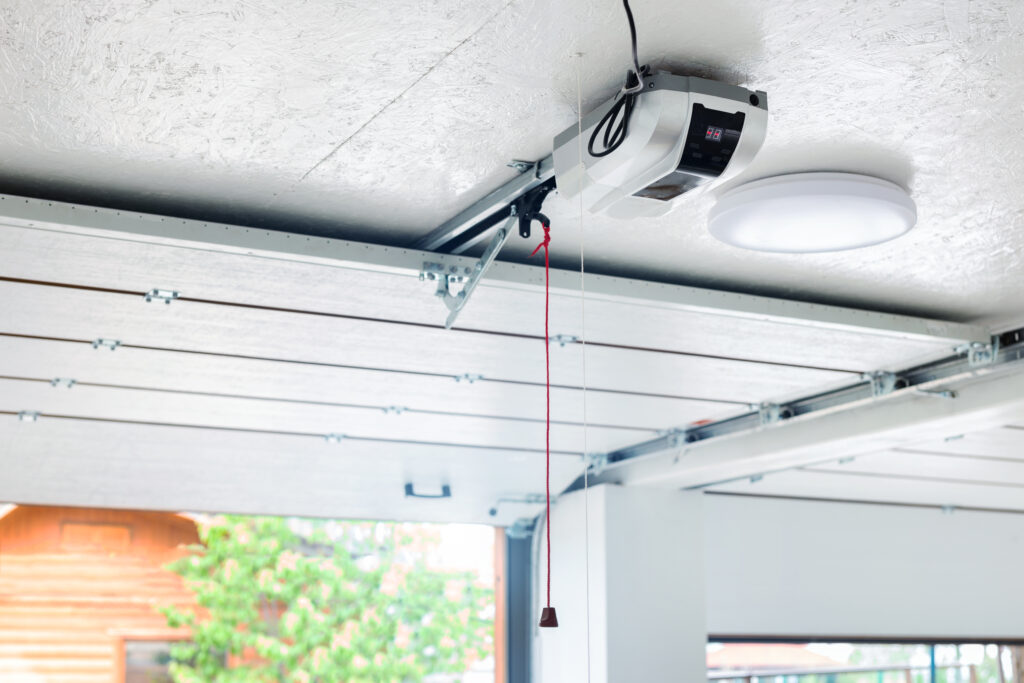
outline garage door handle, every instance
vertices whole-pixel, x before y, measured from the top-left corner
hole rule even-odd
[[[451,491],[450,486],[446,484],[442,486],[442,492],[439,494],[422,494],[414,492],[414,485],[411,483],[405,483],[405,493],[406,497],[410,497],[432,499],[439,499],[451,497]]]

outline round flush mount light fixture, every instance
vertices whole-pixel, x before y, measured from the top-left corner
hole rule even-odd
[[[783,175],[759,180],[735,187],[723,193],[709,214],[709,230],[714,237],[730,245],[753,250],[788,253],[808,253],[847,250],[879,244],[903,235],[916,224],[916,206],[907,193],[896,184],[873,177],[847,173],[814,172]]]

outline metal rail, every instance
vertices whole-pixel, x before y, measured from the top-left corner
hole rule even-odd
[[[481,240],[487,231],[509,215],[509,208],[512,203],[531,190],[543,184],[554,176],[553,156],[549,155],[534,164],[527,170],[476,202],[414,243],[412,248],[428,251],[458,254],[462,253]]]
[[[605,469],[637,458],[671,450],[712,438],[749,431],[762,426],[883,396],[894,392],[911,390],[943,400],[956,399],[956,392],[934,387],[935,383],[983,370],[1016,366],[1024,367],[1024,327],[996,336],[987,344],[976,342],[964,344],[948,357],[895,372],[865,373],[858,381],[838,388],[775,404],[762,403],[739,415],[705,424],[683,427],[646,441],[605,454],[590,456],[592,473],[596,475]],[[575,483],[569,490],[577,488]]]
[[[835,676],[843,674],[862,673],[904,672],[909,675],[915,672],[930,673],[932,668],[928,665],[921,666],[907,665],[892,665],[886,666],[870,665],[868,666],[824,667],[800,669],[766,669],[718,670],[708,672],[708,681],[729,681],[734,680],[752,683],[761,679],[775,680],[779,677],[828,676]],[[936,665],[935,670],[948,670],[965,669],[976,673],[976,665],[963,664]],[[970,680],[976,680],[973,675]]]

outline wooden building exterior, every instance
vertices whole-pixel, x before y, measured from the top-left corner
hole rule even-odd
[[[18,506],[0,517],[0,681],[7,683],[114,683],[159,680],[157,661],[164,654],[167,642],[185,637],[187,632],[168,628],[156,606],[169,604],[193,605],[195,601],[178,576],[163,567],[180,554],[182,545],[199,542],[194,522],[182,516],[166,513],[51,507]]]

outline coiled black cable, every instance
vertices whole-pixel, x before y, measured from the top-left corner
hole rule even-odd
[[[603,157],[615,151],[624,141],[628,134],[628,126],[637,93],[643,88],[642,71],[639,64],[635,23],[628,0],[622,0],[630,30],[633,70],[627,77],[627,82],[622,91],[621,96],[603,117],[593,131],[588,144],[588,153],[593,157]],[[595,149],[598,138],[604,130],[601,142],[603,149],[599,151]]]

